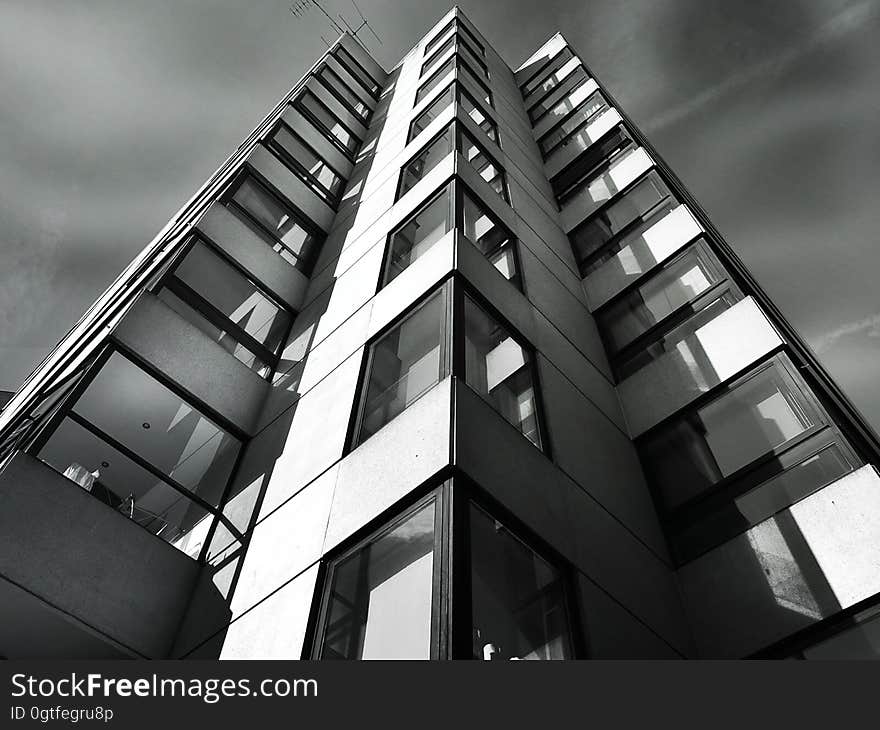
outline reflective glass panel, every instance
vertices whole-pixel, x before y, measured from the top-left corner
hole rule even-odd
[[[450,212],[450,189],[448,185],[424,207],[391,235],[389,255],[384,284],[388,284],[413,262],[425,253],[452,228]]]

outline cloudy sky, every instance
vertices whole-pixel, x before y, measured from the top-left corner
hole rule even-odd
[[[701,201],[721,231],[874,426],[880,427],[880,209],[876,200],[880,170],[880,0],[639,0],[521,1],[480,0],[459,5],[513,66],[560,28]],[[14,389],[78,317],[323,50],[320,34],[333,35],[317,11],[300,21],[287,12],[289,0],[1,0],[0,11],[0,247],[0,389]],[[378,61],[389,68],[446,10],[441,4],[398,0],[360,0],[359,4],[379,32],[384,45],[372,44]],[[324,0],[327,9],[355,18],[350,0]]]

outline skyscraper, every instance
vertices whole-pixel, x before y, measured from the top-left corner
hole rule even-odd
[[[698,205],[560,34],[513,71],[460,10],[452,9],[388,74],[347,34],[330,48],[86,313],[0,413],[0,585],[5,612],[0,653],[8,657],[437,658],[515,659],[875,656],[880,648],[880,484],[878,439],[736,257]]]

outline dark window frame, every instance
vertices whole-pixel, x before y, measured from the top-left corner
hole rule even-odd
[[[518,250],[518,238],[491,208],[489,204],[459,177],[454,174],[447,178],[409,214],[390,230],[385,240],[385,251],[376,292],[380,291],[394,279],[389,277],[394,236],[436,200],[441,194],[448,194],[447,224],[448,229],[445,235],[456,229],[464,238],[464,193],[477,201],[486,216],[497,226],[501,228],[508,234],[506,241],[482,255],[488,257],[500,251],[506,246],[511,245],[514,251],[517,274],[513,279],[509,279],[520,291],[524,291],[524,285]]]
[[[166,288],[213,324],[229,333],[238,342],[269,367],[269,372],[264,379],[271,380],[280,363],[282,353],[293,326],[297,312],[266,289],[249,273],[202,234],[198,232],[191,235],[158,280],[148,288],[156,296],[162,288]],[[273,352],[238,325],[230,320],[216,307],[176,276],[176,271],[190,253],[200,243],[208,248],[210,252],[232,268],[252,285],[260,294],[289,315],[290,320],[279,340],[277,351]]]
[[[781,345],[759,361],[751,364],[746,372],[739,373],[702,394],[637,437],[635,443],[640,452],[645,442],[680,422],[693,416],[706,406],[723,398],[751,380],[772,369],[779,373],[812,424],[796,435],[759,455],[727,476],[720,479],[701,493],[671,510],[665,506],[658,487],[649,468],[644,470],[661,520],[665,525],[675,522],[680,525],[686,519],[691,522],[716,509],[719,502],[731,500],[762,484],[769,475],[761,468],[789,453],[827,429],[836,429],[834,422],[811,389],[799,374],[796,367]],[[842,437],[838,443],[846,443]],[[847,443],[850,452],[854,453]]]
[[[330,65],[326,62],[313,74],[318,81],[343,107],[363,124],[368,127],[373,111],[368,103],[346,83]],[[359,101],[364,108],[362,112],[357,110],[343,94],[333,84],[337,83]],[[331,78],[324,77],[329,75]]]
[[[606,172],[620,156],[640,147],[635,139],[628,131],[623,124],[618,124],[610,129],[550,180],[558,204],[561,208],[584,189],[590,182]],[[611,153],[606,155],[590,168],[579,173],[558,192],[556,192],[557,181],[564,178],[583,159],[584,155],[597,145],[611,139],[619,132],[623,138],[621,142]],[[618,191],[588,215],[593,216],[619,198],[631,185]]]
[[[302,267],[294,266],[308,277],[313,269],[327,234],[297,207],[290,202],[279,192],[257,171],[245,162],[218,199],[225,206],[240,212],[244,222],[252,224],[256,232],[265,236],[267,241],[273,245],[279,245],[290,253]],[[262,223],[252,216],[249,211],[235,201],[233,197],[241,185],[248,179],[252,180],[267,194],[276,200],[287,212],[289,216],[310,236],[314,238],[313,251],[309,252],[308,257],[301,257],[291,250],[271,231]]]
[[[558,150],[568,145],[572,138],[579,133],[612,107],[608,99],[598,88],[569,112],[570,113],[547,131],[537,142],[543,158],[546,162]],[[574,115],[589,104],[590,100],[597,95],[604,101],[604,107],[596,110],[590,116],[583,120],[572,130],[545,151],[544,144],[548,137],[556,132]]]
[[[222,522],[224,526],[242,544],[245,538],[224,513],[230,491],[235,480],[250,439],[243,431],[200,399],[185,390],[136,353],[117,341],[109,341],[86,367],[78,382],[61,400],[58,407],[31,441],[26,450],[29,454],[54,471],[54,467],[40,459],[39,454],[61,424],[68,418],[106,443],[139,466],[198,506],[212,516],[212,522],[205,536],[198,558],[193,558],[185,553],[180,553],[201,564],[206,563],[210,546],[218,524]],[[175,395],[194,410],[210,420],[239,442],[239,448],[226,484],[215,507],[198,495],[181,484],[135,452],[73,410],[77,402],[100,373],[113,354],[118,354]],[[165,541],[137,522],[131,521],[138,527],[159,540]]]
[[[535,114],[536,109],[540,106],[573,76],[578,73],[578,69],[573,70],[559,85],[548,91],[539,98],[535,100],[531,106],[527,108],[527,115],[533,127],[536,126],[560,104],[564,102],[568,97],[590,81],[591,77],[585,67],[581,65],[584,76],[582,79],[564,93],[560,97],[554,104],[543,109],[539,114]]]
[[[361,86],[374,100],[379,100],[382,89],[381,85],[365,67],[355,58],[356,57],[341,44],[336,47],[332,53],[336,60]],[[372,82],[372,88],[367,88],[358,74],[354,72],[348,67],[352,65],[359,70]]]
[[[307,88],[294,99],[288,103],[301,114],[334,146],[352,162],[355,162],[357,150],[362,146],[363,140],[356,134],[311,90]],[[305,105],[304,99],[310,97],[324,112],[333,118],[349,135],[353,143],[353,147],[349,147],[309,109]]]
[[[565,612],[571,660],[589,657],[588,638],[584,635],[581,602],[578,589],[578,572],[573,563],[504,506],[463,473],[447,471],[431,478],[365,525],[321,560],[301,658],[317,660],[322,658],[330,606],[330,595],[335,572],[342,563],[391,532],[430,504],[434,504],[434,547],[430,652],[430,660],[473,660],[472,641],[472,601],[471,597],[472,547],[470,511],[473,506],[500,523],[509,534],[558,572],[561,591],[561,606]]]
[[[478,149],[496,169],[501,182],[501,192],[496,191],[506,204],[510,205],[510,197],[506,170],[486,148],[465,126],[456,116],[451,121],[423,145],[401,165],[394,201],[398,202],[406,192],[402,192],[405,175],[409,166],[452,128],[452,149],[448,151],[463,154],[465,140]],[[419,181],[423,179],[429,173],[424,173]]]
[[[329,206],[334,210],[337,210],[342,198],[347,180],[331,163],[284,120],[280,118],[261,141],[262,145],[276,156]],[[341,184],[338,193],[334,194],[313,175],[304,165],[287,151],[281,143],[275,141],[275,136],[282,128],[300,144],[312,153],[340,180]]]
[[[621,358],[657,339],[657,332],[670,321],[684,313],[689,315],[694,312],[693,306],[695,302],[704,300],[711,296],[716,297],[729,289],[742,298],[741,293],[717,255],[712,249],[705,235],[701,235],[679,249],[676,253],[630,282],[616,294],[592,312],[597,324],[603,344],[610,360]],[[681,305],[618,349],[601,326],[601,318],[606,312],[631,293],[653,278],[660,275],[686,257],[695,250],[709,264],[708,269],[717,276],[717,280],[691,300]]]
[[[565,45],[550,57],[525,81],[519,84],[520,93],[523,98],[524,102],[527,102],[527,97],[531,95],[553,74],[557,72],[567,63],[573,58],[577,57],[570,45]],[[567,52],[571,55],[564,60],[562,64],[551,71],[550,69],[559,57]],[[532,88],[527,90],[526,87],[531,85],[536,81],[538,82]]]

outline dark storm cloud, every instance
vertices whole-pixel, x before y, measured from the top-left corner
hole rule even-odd
[[[505,1],[460,2],[464,10],[513,66],[560,28],[677,170],[763,285],[817,349],[833,373],[875,424],[880,424],[880,402],[872,375],[880,369],[879,302],[874,281],[880,260],[878,207],[874,202],[880,159],[877,125],[880,81],[879,0],[752,0],[677,0]],[[288,2],[271,0],[4,1],[0,7],[0,133],[0,387],[13,387],[248,132],[324,48],[319,35],[334,35],[316,13],[297,21],[287,11]],[[379,62],[390,67],[447,8],[423,2],[359,1],[385,43],[373,45]],[[327,9],[355,17],[348,0],[325,0]]]

